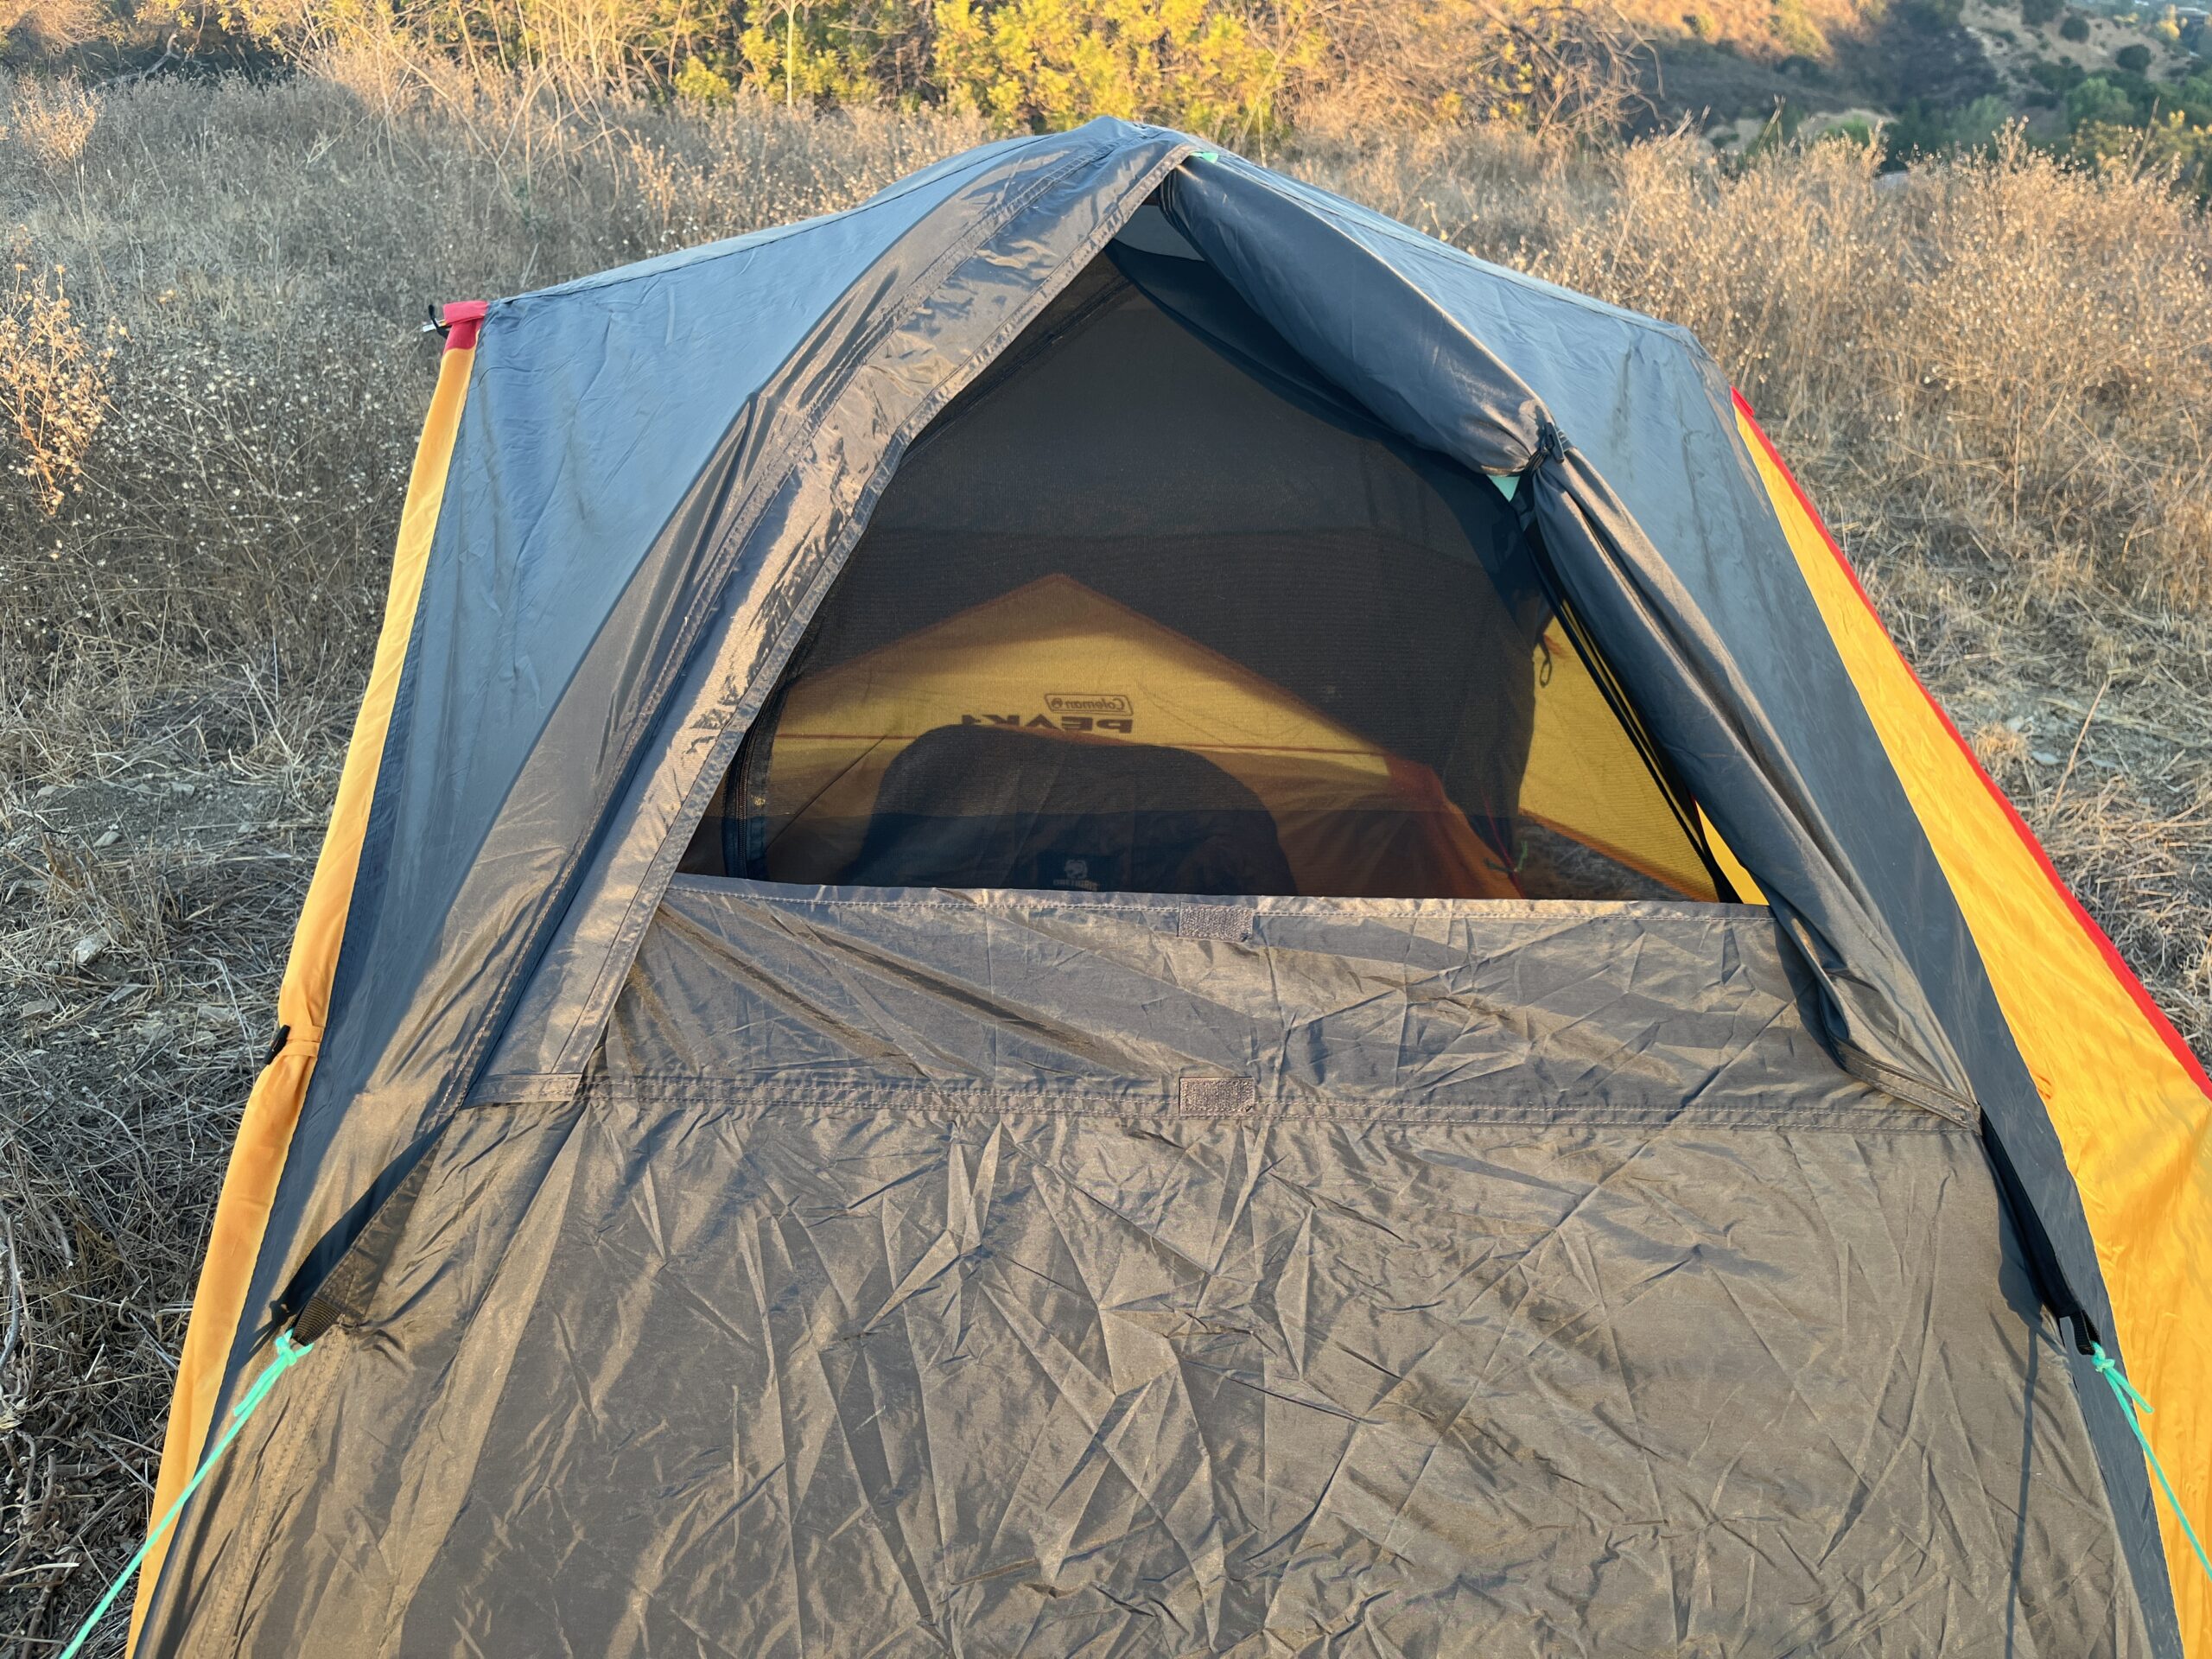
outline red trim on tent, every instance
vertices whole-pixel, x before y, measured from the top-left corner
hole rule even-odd
[[[1992,779],[1952,721],[1899,652],[1899,660],[1931,709],[2075,918],[2098,948],[2108,966],[2193,1081],[2208,1095],[2212,1095],[2212,1078],[2142,985],[2104,931],[2085,909],[2056,869],[2044,849],[2004,791]],[[1732,388],[1736,410],[1759,442],[1767,457],[1790,487],[1802,510],[1817,530],[1867,611],[1879,623],[1879,616],[1850,563],[1827,529],[1825,523],[1761,427],[1741,392]]]
[[[448,351],[473,349],[476,346],[481,322],[486,313],[487,302],[480,301],[449,302],[443,307],[442,318],[445,327],[445,349]]]

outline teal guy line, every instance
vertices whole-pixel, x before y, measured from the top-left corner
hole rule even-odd
[[[236,1440],[248,1419],[289,1369],[312,1351],[312,1344],[299,1345],[287,1331],[276,1338],[272,1361],[232,1410],[225,1431],[203,1459],[181,1492],[150,1529],[145,1540],[111,1584],[58,1658],[75,1659],[90,1636],[141,1566],[152,1547],[167,1531],[217,1462]],[[2123,1407],[2128,1423],[2207,1578],[2212,1580],[2212,1560],[2195,1530],[2140,1423],[2154,1409],[2124,1376],[2101,1344],[2092,1346],[2093,1365]]]
[[[2212,1559],[2198,1537],[2141,1425],[2140,1416],[2152,1414],[2153,1408],[2126,1379],[2101,1344],[2092,1344],[2091,1355],[2094,1369],[2102,1376],[2123,1407],[2128,1422],[2164,1495],[2209,1580],[2212,1579]]]
[[[167,1532],[215,1464],[234,1441],[252,1413],[270,1394],[284,1373],[312,1351],[313,1344],[299,1345],[288,1331],[277,1335],[271,1362],[232,1408],[224,1432],[203,1459],[177,1497],[149,1530],[147,1537],[109,1586],[60,1655],[58,1659],[74,1659],[125,1586],[130,1582],[156,1542]]]

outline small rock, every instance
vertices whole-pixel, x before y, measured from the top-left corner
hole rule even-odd
[[[17,1010],[19,1016],[26,1022],[47,1018],[61,1012],[62,1003],[53,999],[41,999],[23,1004]]]
[[[2060,758],[2055,752],[2038,749],[2031,751],[2031,758],[2037,764],[2048,766],[2060,764]]]
[[[122,836],[119,826],[111,824],[92,844],[95,849],[105,849],[116,843]]]
[[[73,949],[72,956],[75,966],[80,969],[87,967],[107,950],[111,942],[105,931],[96,931],[79,938]]]
[[[195,785],[180,780],[172,782],[169,786],[172,795],[181,798],[189,798],[195,795],[197,791]]]
[[[42,800],[50,798],[57,792],[57,785],[49,783],[41,786],[35,792],[35,798]]]

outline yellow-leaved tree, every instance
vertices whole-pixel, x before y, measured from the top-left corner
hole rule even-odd
[[[908,101],[923,91],[919,71],[925,58],[926,8],[916,0],[757,0],[747,8],[737,46],[747,83],[780,101],[855,104],[887,97]]]
[[[1220,0],[935,0],[931,78],[952,107],[976,111],[1003,129],[1052,129],[1101,115],[1159,120],[1236,143],[1262,140],[1280,130],[1296,86],[1319,68],[1328,48],[1306,0],[1236,6]]]

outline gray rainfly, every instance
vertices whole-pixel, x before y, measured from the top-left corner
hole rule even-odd
[[[1514,275],[1179,135],[1105,120],[959,156],[853,210],[486,306],[457,307],[394,575],[391,615],[196,1305],[162,1479],[172,1497],[272,1354],[306,1345],[156,1548],[140,1587],[140,1656],[2177,1656],[2183,1637],[2142,1447],[2097,1366],[2126,1350],[2186,1498],[2194,1339],[2130,1321],[2109,1172],[2070,1157],[2087,1067],[2015,987],[2051,986],[2186,1122],[2205,1103],[2181,1048],[2081,925],[1901,666],[1710,359],[1681,331]]]

